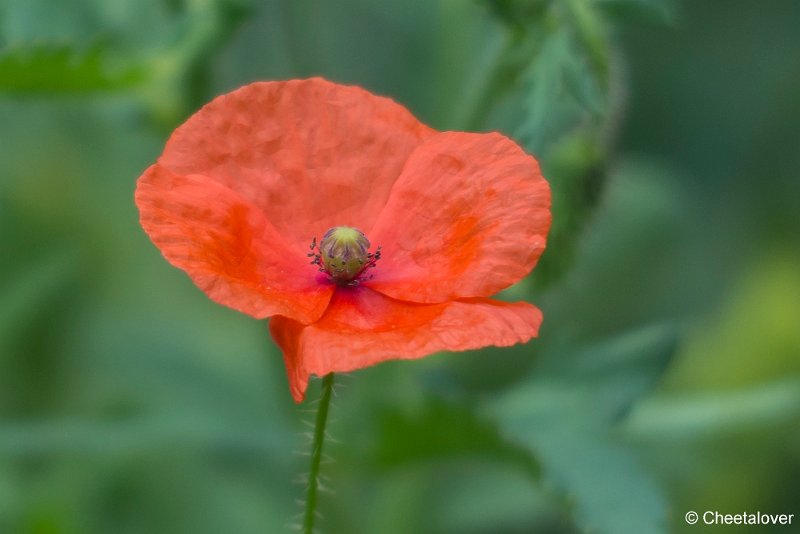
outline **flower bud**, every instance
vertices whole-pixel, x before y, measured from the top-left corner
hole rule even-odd
[[[368,252],[370,243],[366,236],[359,230],[353,227],[340,226],[329,229],[325,234],[319,244],[319,250],[323,268],[336,282],[347,283],[353,280],[367,267],[371,256]]]

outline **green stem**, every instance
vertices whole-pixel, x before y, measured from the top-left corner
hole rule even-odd
[[[316,517],[316,507],[319,482],[319,471],[325,437],[325,430],[332,392],[334,379],[334,373],[330,373],[323,378],[321,396],[318,407],[311,454],[311,463],[308,484],[303,529],[303,534],[312,534]]]

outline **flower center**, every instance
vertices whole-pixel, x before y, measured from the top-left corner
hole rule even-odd
[[[365,270],[375,267],[376,263],[380,258],[381,248],[379,246],[374,254],[369,252],[370,243],[366,236],[358,228],[343,226],[338,226],[328,230],[318,244],[315,237],[310,246],[312,252],[307,255],[314,258],[311,263],[319,266],[319,270],[326,273],[336,282],[341,285],[357,285],[362,274]]]

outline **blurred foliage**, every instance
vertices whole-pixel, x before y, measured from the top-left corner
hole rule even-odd
[[[130,87],[139,81],[142,76],[141,71],[131,69],[115,72],[106,66],[107,61],[103,47],[97,47],[81,53],[67,47],[34,46],[28,48],[6,49],[0,59],[0,70],[3,74],[1,90],[7,92],[27,93],[44,92],[73,92],[106,90]]]
[[[800,5],[790,0],[720,3],[659,0],[250,0],[0,0],[0,462],[0,532],[40,533],[141,532],[277,532],[294,522],[305,466],[307,403],[296,409],[289,396],[280,354],[268,339],[265,325],[210,303],[182,273],[168,266],[140,230],[132,200],[135,178],[156,158],[170,130],[211,97],[253,80],[319,75],[391,96],[438,129],[501,130],[537,156],[553,188],[554,225],[546,254],[533,275],[502,295],[539,304],[546,314],[541,337],[527,345],[383,364],[339,379],[325,473],[321,529],[326,532],[367,533],[691,532],[681,519],[686,511],[797,513],[800,466],[800,243],[800,153],[792,147],[800,117]]]
[[[635,401],[649,391],[675,351],[677,336],[676,328],[658,325],[576,351],[561,346],[543,355],[541,363],[528,380],[506,393],[493,408],[508,433],[540,454],[548,476],[566,493],[573,505],[576,521],[583,531],[629,533],[662,531],[666,521],[665,501],[657,487],[635,462],[614,433],[612,425],[625,417]]]

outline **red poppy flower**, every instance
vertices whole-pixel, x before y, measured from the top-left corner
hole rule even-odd
[[[509,139],[497,133],[438,132],[420,123],[401,105],[361,89],[316,79],[255,83],[214,99],[174,131],[159,159],[139,179],[135,196],[144,229],[169,262],[180,268],[213,300],[257,318],[272,317],[269,330],[284,354],[292,395],[297,402],[303,399],[309,376],[348,371],[395,358],[417,358],[442,350],[456,351],[524,342],[537,335],[542,312],[528,303],[508,303],[486,298],[528,275],[543,251],[550,224],[550,191],[536,161]]]

